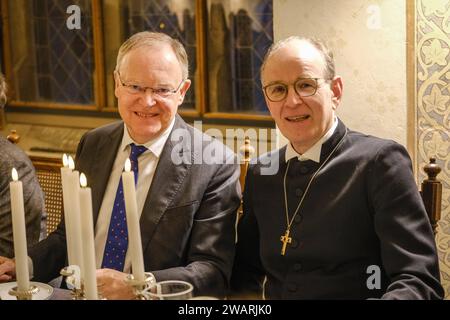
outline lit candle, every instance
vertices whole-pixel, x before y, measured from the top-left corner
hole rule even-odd
[[[71,234],[70,237],[72,241],[73,253],[73,263],[71,263],[79,266],[81,271],[81,276],[83,280],[84,276],[84,268],[83,264],[82,243],[81,231],[80,214],[80,203],[79,199],[80,189],[79,171],[73,170],[75,166],[72,157],[69,156],[69,168],[74,171],[69,173],[68,178],[68,187],[67,185],[69,200],[69,204],[71,208],[69,212],[70,214],[70,221],[71,225],[70,230]]]
[[[125,170],[122,174],[123,187],[128,231],[128,250],[130,251],[132,267],[132,271],[134,279],[140,281],[144,281],[145,276],[144,271],[143,254],[142,250],[141,235],[139,224],[139,218],[137,206],[136,191],[135,187],[134,172],[131,171],[131,163],[129,159],[127,159],[125,165]]]
[[[83,255],[84,277],[84,286],[85,296],[87,300],[97,300],[98,298],[96,275],[96,265],[95,256],[93,223],[92,204],[91,188],[87,187],[87,180],[83,172],[80,175],[80,184],[82,188],[80,190],[80,203],[81,225],[81,233],[83,241]]]
[[[26,234],[25,223],[25,216],[23,196],[23,189],[22,182],[18,180],[18,175],[17,171],[14,167],[12,170],[12,177],[13,181],[10,184],[11,212],[12,214],[13,234],[15,259],[16,276],[18,289],[20,291],[28,291],[30,288],[29,278]]]
[[[68,264],[70,265],[74,264],[74,258],[73,237],[72,224],[70,219],[72,215],[71,212],[73,206],[71,202],[73,200],[70,196],[68,187],[69,181],[69,176],[72,172],[72,170],[69,166],[69,159],[65,153],[63,156],[63,166],[61,169],[61,179],[63,195],[64,215],[65,227],[66,231],[66,240],[68,259]],[[73,158],[71,161],[74,168]]]

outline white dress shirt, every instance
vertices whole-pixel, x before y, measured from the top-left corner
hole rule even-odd
[[[303,154],[299,154],[293,147],[291,143],[288,143],[285,155],[285,161],[287,162],[291,159],[297,157],[299,161],[311,160],[317,163],[320,163],[320,158],[322,146],[328,139],[332,136],[336,129],[338,124],[337,118],[335,116],[333,126],[316,142],[316,143]]]
[[[110,222],[112,211],[119,182],[124,166],[126,160],[129,156],[131,149],[130,144],[143,145],[149,149],[141,154],[138,159],[138,179],[136,189],[138,212],[139,216],[141,215],[153,178],[161,153],[173,127],[175,122],[175,117],[168,128],[158,137],[144,144],[137,144],[130,136],[126,125],[125,125],[122,141],[117,153],[106,189],[95,228],[95,241],[96,263],[97,268],[101,268]],[[124,272],[130,273],[131,269],[131,258],[127,250],[124,268]]]

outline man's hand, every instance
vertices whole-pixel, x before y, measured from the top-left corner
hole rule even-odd
[[[127,300],[134,299],[135,297],[133,289],[130,285],[126,283],[127,274],[122,272],[117,271],[112,269],[100,269],[96,271],[97,279],[98,293],[104,298],[111,300]]]
[[[0,256],[0,282],[5,282],[13,280],[15,277],[15,260]]]

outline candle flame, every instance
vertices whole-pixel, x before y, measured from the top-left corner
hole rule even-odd
[[[69,167],[72,171],[73,170],[75,169],[75,166],[73,158],[70,156],[68,157]]]
[[[12,177],[13,181],[18,181],[18,173],[16,169],[14,167],[12,170]]]
[[[125,163],[125,170],[126,172],[130,172],[131,170],[131,162],[129,158],[128,157]]]
[[[63,159],[62,157],[63,165],[64,167],[68,167],[69,164],[67,154],[63,154]]]
[[[87,179],[84,173],[81,173],[80,176],[80,183],[81,187],[85,188],[87,185]]]

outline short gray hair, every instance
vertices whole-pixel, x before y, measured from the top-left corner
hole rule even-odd
[[[269,58],[279,49],[283,47],[292,42],[305,42],[310,44],[318,50],[322,55],[324,61],[325,67],[325,72],[324,77],[328,79],[333,79],[335,76],[335,67],[333,53],[325,43],[321,40],[313,38],[309,38],[296,36],[292,36],[285,39],[279,41],[273,44],[268,50],[265,56],[260,70],[262,80],[262,74]]]
[[[166,44],[170,46],[173,50],[181,66],[183,79],[187,79],[189,75],[189,70],[188,59],[186,51],[183,45],[177,40],[163,33],[155,32],[143,31],[145,32],[140,32],[133,35],[124,42],[119,49],[116,66],[115,70],[118,71],[123,60],[125,55],[132,50],[143,46],[154,47],[162,44]]]

